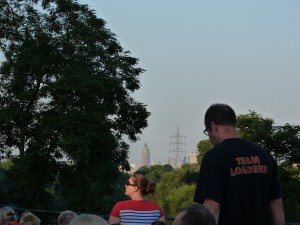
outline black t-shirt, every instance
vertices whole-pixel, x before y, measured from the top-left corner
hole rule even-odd
[[[194,199],[195,202],[204,203],[204,199],[212,199],[220,204],[220,208],[219,225],[266,225],[270,224],[269,211],[269,201],[282,197],[279,181],[276,162],[268,152],[258,145],[245,139],[239,138],[232,139],[227,139],[207,152],[204,156],[202,161]]]

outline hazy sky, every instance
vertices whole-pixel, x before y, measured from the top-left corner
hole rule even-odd
[[[228,1],[172,0],[133,0],[127,1],[82,0],[78,2],[90,5],[96,12],[98,16],[107,22],[107,26],[117,37],[124,49],[130,51],[132,56],[140,59],[140,66],[147,70],[141,77],[141,89],[134,95],[135,99],[147,105],[147,109],[152,113],[149,119],[149,125],[140,136],[140,141],[131,145],[130,161],[140,166],[141,160],[141,154],[145,141],[149,145],[151,161],[160,161],[165,164],[172,148],[170,136],[176,134],[176,127],[179,126],[180,133],[185,136],[186,150],[190,152],[195,151],[197,143],[206,137],[202,132],[204,128],[203,119],[206,109],[213,103],[219,102],[231,105],[238,114],[245,114],[253,110],[265,117],[274,118],[276,125],[291,124],[300,124],[299,86],[300,82],[300,1],[296,0],[279,1],[275,0]]]
[[[124,50],[129,50],[132,56],[140,59],[139,66],[147,71],[141,75],[141,89],[132,95],[135,99],[145,104],[151,115],[148,121],[149,125],[140,136],[140,140],[135,143],[131,143],[130,154],[130,162],[140,166],[142,149],[146,141],[150,151],[151,161],[159,161],[164,164],[174,147],[169,144],[175,141],[169,137],[175,134],[178,125],[181,136],[185,136],[183,142],[187,145],[182,149],[190,153],[196,151],[198,142],[207,137],[201,132],[204,130],[203,119],[206,109],[213,103],[226,103],[232,106],[237,114],[247,114],[251,109],[263,116],[274,119],[276,125],[282,125],[287,123],[300,125],[300,14],[300,0],[253,0],[249,1],[231,0],[224,1],[178,0],[118,0],[79,0],[78,3],[87,4],[96,12],[98,17],[103,19],[107,22],[106,26],[114,33]]]

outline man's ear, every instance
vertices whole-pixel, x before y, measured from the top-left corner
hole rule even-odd
[[[217,124],[214,122],[210,122],[210,127],[211,131],[217,132],[215,131],[219,130],[217,128]]]

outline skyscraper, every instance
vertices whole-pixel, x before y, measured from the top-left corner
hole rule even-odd
[[[141,166],[150,166],[150,153],[149,149],[147,145],[147,143],[145,143],[144,148],[143,146],[141,161]]]

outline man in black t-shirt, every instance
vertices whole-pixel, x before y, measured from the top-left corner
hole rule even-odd
[[[239,136],[237,129],[237,124],[235,112],[230,106],[223,104],[213,104],[207,110],[205,116],[205,128],[204,133],[207,134],[214,145],[214,148],[208,151],[204,156],[202,161],[194,199],[195,202],[202,203],[211,211],[219,225],[282,225],[285,223],[283,208],[281,190],[278,175],[276,162],[270,154],[264,149],[258,145]]]

